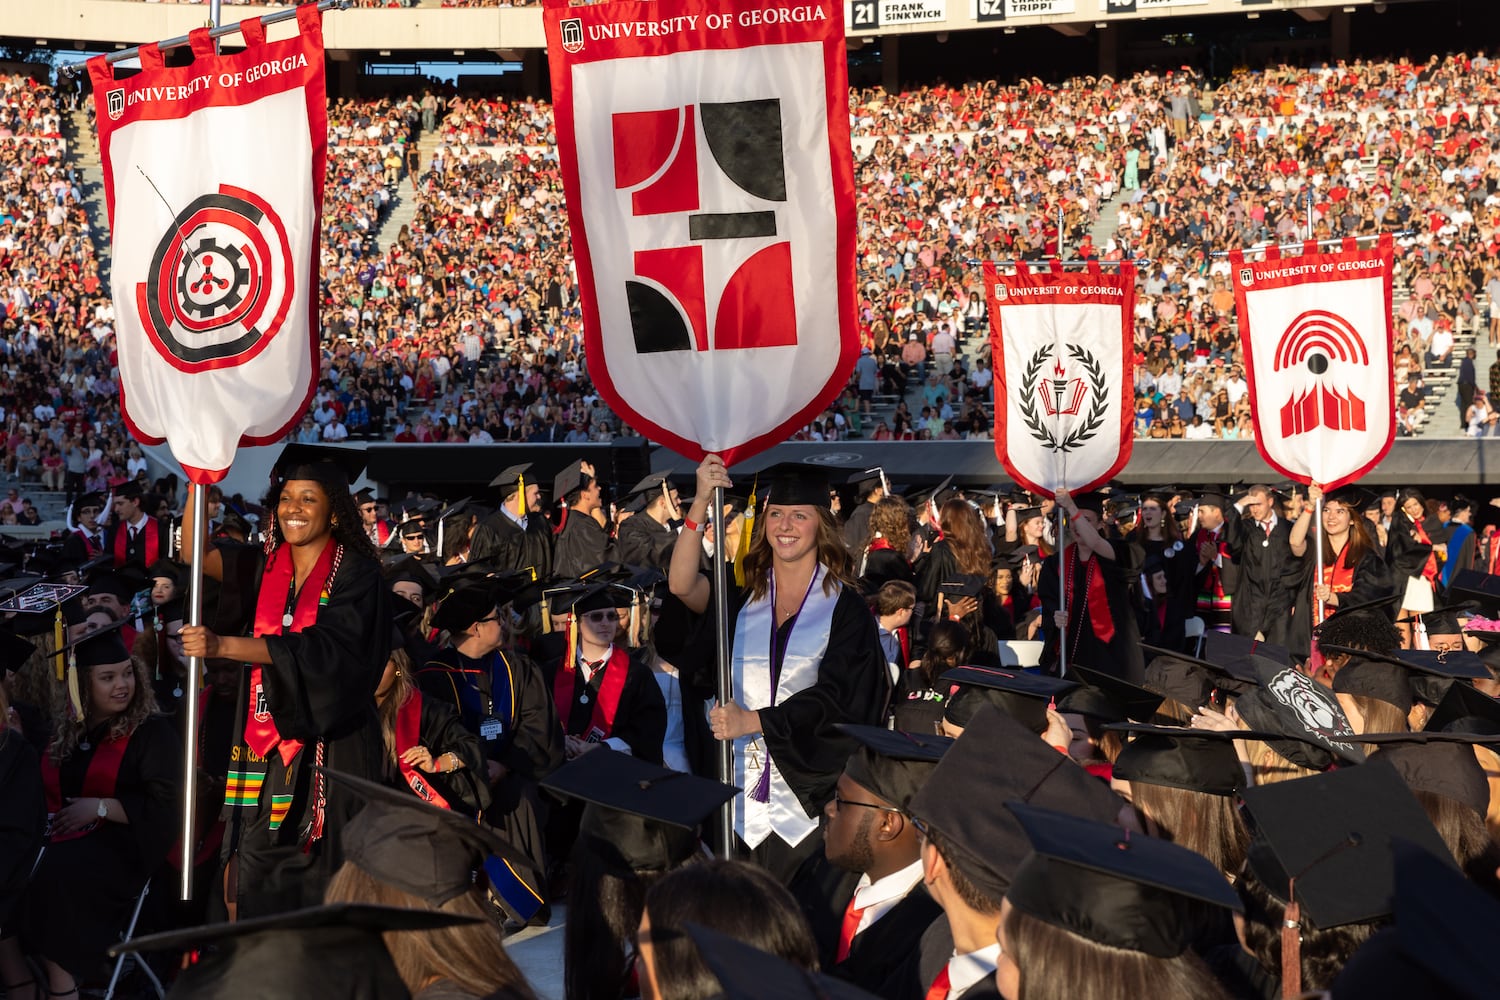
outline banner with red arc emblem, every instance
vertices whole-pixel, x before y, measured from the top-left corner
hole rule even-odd
[[[1032,272],[1022,263],[1013,275],[1001,275],[993,263],[984,264],[985,288],[990,319],[997,422],[996,453],[1010,475],[1027,489],[1051,497],[1059,488],[1082,494],[1104,484],[1128,463],[1132,448],[1134,266],[1127,263],[1111,274],[1093,266],[1081,272],[1065,272],[1057,262],[1048,272]]]
[[[780,442],[835,399],[845,386],[859,350],[854,288],[855,218],[842,5],[834,0],[764,0],[754,3],[619,0],[576,7],[550,0],[545,15],[558,144],[581,294],[589,374],[607,403],[636,430],[693,459],[715,451],[730,465]]]
[[[124,421],[138,441],[167,445],[193,481],[204,485],[224,478],[239,445],[269,444],[283,437],[308,404],[318,372],[318,246],[327,144],[323,42],[316,4],[297,9],[298,34],[269,43],[257,18],[240,22],[246,46],[240,53],[218,56],[206,27],[191,33],[192,63],[168,68],[157,44],[140,47],[141,73],[119,80],[103,56],[89,59],[112,244],[112,280]]]
[[[1244,354],[1258,450],[1270,466],[1291,479],[1333,489],[1359,479],[1386,457],[1395,436],[1392,294],[1394,255],[1392,239],[1386,234],[1370,249],[1358,250],[1351,239],[1337,252],[1321,253],[1311,244],[1300,257],[1282,257],[1274,246],[1260,263],[1247,263],[1242,250],[1230,254],[1239,331]]]

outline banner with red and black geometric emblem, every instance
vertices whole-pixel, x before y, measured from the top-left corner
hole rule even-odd
[[[1333,489],[1359,479],[1386,457],[1395,437],[1393,290],[1394,252],[1392,238],[1385,234],[1371,249],[1357,250],[1353,239],[1337,252],[1322,253],[1312,244],[1298,257],[1283,257],[1273,246],[1262,262],[1247,262],[1239,249],[1230,254],[1239,332],[1245,359],[1257,448],[1270,467],[1296,481]]]
[[[836,0],[761,0],[757,3],[622,2],[577,6],[550,3],[545,13],[559,150],[583,308],[589,373],[607,403],[636,430],[691,458],[717,452],[731,464],[772,446],[833,401],[845,386],[859,349],[854,287],[855,219],[842,4]]]
[[[238,446],[271,443],[285,435],[312,397],[318,366],[318,246],[327,146],[323,47],[320,12],[312,4],[297,9],[298,35],[270,43],[256,18],[240,23],[246,46],[240,53],[218,56],[205,28],[191,33],[192,63],[168,69],[157,44],[140,47],[141,72],[120,80],[102,56],[89,60],[112,241],[112,277],[123,418],[134,437],[148,444],[167,443],[194,482],[208,484],[224,478]]]

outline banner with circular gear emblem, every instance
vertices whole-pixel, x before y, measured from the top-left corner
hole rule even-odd
[[[1124,263],[1117,273],[1104,273],[1096,264],[1081,272],[1065,272],[1056,261],[1048,272],[1033,273],[1022,263],[1013,275],[1001,275],[993,262],[983,265],[991,333],[997,426],[995,441],[997,455],[1016,483],[1050,498],[1059,488],[1082,494],[1105,483],[1127,464],[1132,450],[1132,427],[1134,267]]]
[[[168,69],[157,45],[141,47],[141,73],[119,81],[101,56],[88,61],[95,94],[102,95],[97,123],[112,241],[112,280],[124,420],[133,435],[146,444],[166,443],[193,481],[206,484],[222,480],[239,446],[271,443],[285,436],[308,405],[318,370],[318,247],[327,143],[322,17],[313,4],[297,10],[298,34],[270,43],[258,18],[240,22],[246,46],[240,53],[218,56],[205,28],[191,33],[192,63]]]

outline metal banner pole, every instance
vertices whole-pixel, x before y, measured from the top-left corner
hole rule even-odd
[[[1064,541],[1064,521],[1063,510],[1060,505],[1056,505],[1056,550],[1058,558],[1059,588],[1059,610],[1063,613],[1064,624],[1059,627],[1059,655],[1058,660],[1060,677],[1067,677],[1066,639],[1067,635],[1067,578],[1065,560],[1066,556]]]
[[[719,705],[726,705],[733,698],[727,587],[727,548],[725,530],[723,487],[715,487],[710,515],[714,536],[712,576],[717,653],[717,692]],[[732,858],[734,849],[733,800],[721,807],[719,849],[720,857]],[[726,739],[718,742],[718,769],[720,781],[733,785],[733,741]]]
[[[196,846],[195,823],[197,784],[200,681],[203,665],[202,657],[189,657],[185,701],[183,811],[181,849],[181,900],[190,901],[193,894],[193,864]],[[191,550],[188,624],[199,627],[202,623],[203,581],[203,548],[206,529],[206,509],[207,491],[197,484],[189,484],[189,493],[193,506],[191,523],[189,527]]]
[[[1323,536],[1323,524],[1322,520],[1323,506],[1323,498],[1320,494],[1315,504],[1315,526],[1317,533],[1316,558],[1316,583],[1314,589],[1314,599],[1313,620],[1316,625],[1321,625],[1323,618],[1323,601],[1316,597],[1317,586],[1322,586],[1324,578]]]

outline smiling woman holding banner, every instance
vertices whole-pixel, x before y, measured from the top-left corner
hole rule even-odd
[[[387,591],[350,494],[350,478],[363,470],[363,452],[290,444],[276,464],[276,487],[264,505],[272,511],[264,552],[254,548],[215,550],[202,541],[204,575],[222,581],[220,621],[237,619],[233,630],[250,634],[222,636],[202,626],[185,626],[182,635],[186,654],[245,663],[225,804],[231,811],[225,844],[231,855],[225,881],[225,899],[241,919],[320,904],[327,881],[340,864],[339,830],[359,804],[313,771],[315,763],[372,780],[380,776],[383,742],[374,696],[387,661],[391,631]]]
[[[1288,647],[1299,654],[1309,648],[1312,627],[1342,607],[1366,604],[1394,593],[1392,582],[1368,521],[1362,517],[1362,491],[1349,486],[1326,496],[1318,485],[1308,486],[1309,502],[1291,528],[1289,543],[1292,554],[1304,561],[1304,583],[1297,593],[1309,597],[1296,599]],[[1322,545],[1322,579],[1317,579],[1312,545]],[[1321,500],[1322,530],[1313,527],[1313,510]]]
[[[709,711],[713,737],[734,742],[732,783],[744,790],[734,801],[734,829],[742,849],[781,881],[788,881],[800,863],[818,850],[819,817],[855,744],[833,727],[838,723],[880,724],[890,695],[890,683],[875,621],[853,584],[849,557],[831,512],[827,477],[813,466],[774,469],[744,564],[744,586],[729,583],[733,693],[730,701]],[[672,592],[697,614],[708,610],[713,597],[709,579],[700,573],[701,532],[715,488],[732,486],[720,456],[708,455],[697,468],[697,491],[672,556],[669,579]],[[713,698],[712,647],[691,672],[680,663],[684,682]]]

